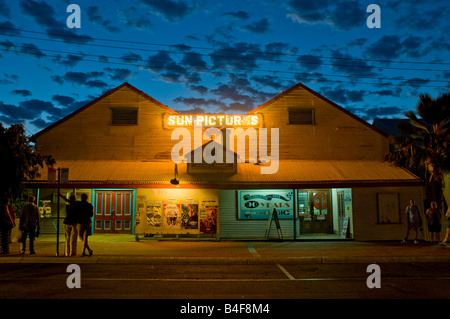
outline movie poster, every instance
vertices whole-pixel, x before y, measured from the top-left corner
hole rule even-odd
[[[198,204],[196,203],[184,202],[181,205],[181,228],[184,229],[198,229],[198,224],[199,219],[198,212]]]
[[[164,217],[163,219],[165,228],[178,229],[182,228],[181,227],[181,221],[180,204],[170,203],[164,203]]]
[[[218,203],[217,198],[211,197],[206,197],[201,200],[200,209],[200,233],[207,234],[215,234],[217,230],[217,221]]]
[[[157,227],[161,227],[162,221],[162,203],[157,201],[156,202],[152,201],[148,201],[145,206],[146,210],[146,216],[147,226]]]

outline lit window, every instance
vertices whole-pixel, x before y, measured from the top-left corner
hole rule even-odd
[[[314,111],[314,109],[308,109],[296,108],[294,109],[288,109],[289,115],[289,123],[287,124],[296,124],[311,125],[315,124]]]
[[[111,124],[114,125],[137,125],[138,123],[138,109],[136,108],[111,108]]]

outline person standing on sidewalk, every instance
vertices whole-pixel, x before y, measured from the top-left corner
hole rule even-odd
[[[441,244],[445,244],[449,241],[450,233],[450,206],[447,210],[446,215],[445,215],[447,218],[447,223],[446,234],[444,239],[441,243]]]
[[[77,198],[75,194],[73,194],[69,197],[68,204],[66,207],[66,216],[64,220],[65,228],[65,256],[76,256],[77,244],[78,231],[77,228],[77,212],[76,208],[77,202]],[[66,201],[68,200],[64,197],[63,197]]]
[[[19,229],[22,233],[21,244],[21,254],[24,254],[26,249],[26,243],[27,235],[29,238],[30,254],[36,254],[34,247],[34,242],[36,235],[38,235],[40,231],[40,216],[38,207],[34,204],[35,200],[35,196],[30,196],[28,199],[28,203],[22,208],[21,212],[19,225]]]
[[[431,204],[430,209],[427,210],[426,213],[428,228],[429,233],[430,231],[431,238],[431,242],[435,241],[434,240],[434,234],[436,237],[437,242],[440,242],[441,222],[441,213],[437,206],[436,202],[432,201]]]
[[[417,244],[418,242],[418,230],[421,225],[420,224],[420,213],[419,209],[415,203],[413,199],[410,200],[410,205],[406,208],[405,213],[407,216],[407,224],[406,235],[402,242],[402,243],[406,243],[408,237],[411,230],[415,230],[415,236],[414,243]]]
[[[9,246],[11,235],[11,231],[14,225],[14,221],[11,216],[9,209],[9,199],[6,199],[4,203],[1,203],[0,208],[0,231],[1,253],[4,254],[8,254],[9,252]]]
[[[90,248],[88,244],[88,236],[90,235],[91,227],[91,219],[93,215],[93,206],[87,200],[87,194],[83,193],[81,196],[81,202],[77,202],[76,208],[78,216],[78,220],[77,227],[79,236],[82,242],[83,246],[82,256],[86,256],[85,250],[87,249],[89,256],[92,256],[93,252]]]

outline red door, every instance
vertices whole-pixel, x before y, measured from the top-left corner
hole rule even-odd
[[[111,190],[102,190],[100,191],[95,191],[95,202],[94,225],[94,232],[101,233],[113,233],[130,234],[132,233],[133,213],[133,191]]]

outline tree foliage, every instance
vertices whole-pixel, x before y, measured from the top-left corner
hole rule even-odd
[[[8,197],[14,199],[20,196],[24,189],[24,182],[32,180],[39,176],[39,167],[43,167],[44,163],[51,166],[56,162],[51,156],[44,156],[38,153],[25,133],[23,125],[19,124],[12,125],[6,129],[0,122],[0,199],[3,200]]]
[[[417,113],[420,118],[418,118],[414,112],[410,111],[405,114],[408,120],[402,121],[397,127],[400,133],[397,139],[397,148],[389,154],[389,160],[418,173],[425,181],[429,189],[433,189],[434,194],[427,194],[430,200],[435,200],[442,203],[442,189],[444,185],[444,172],[449,171],[450,165],[449,147],[450,145],[450,94],[444,94],[435,99],[431,98],[429,94],[423,94],[419,96],[419,102],[416,109]]]

